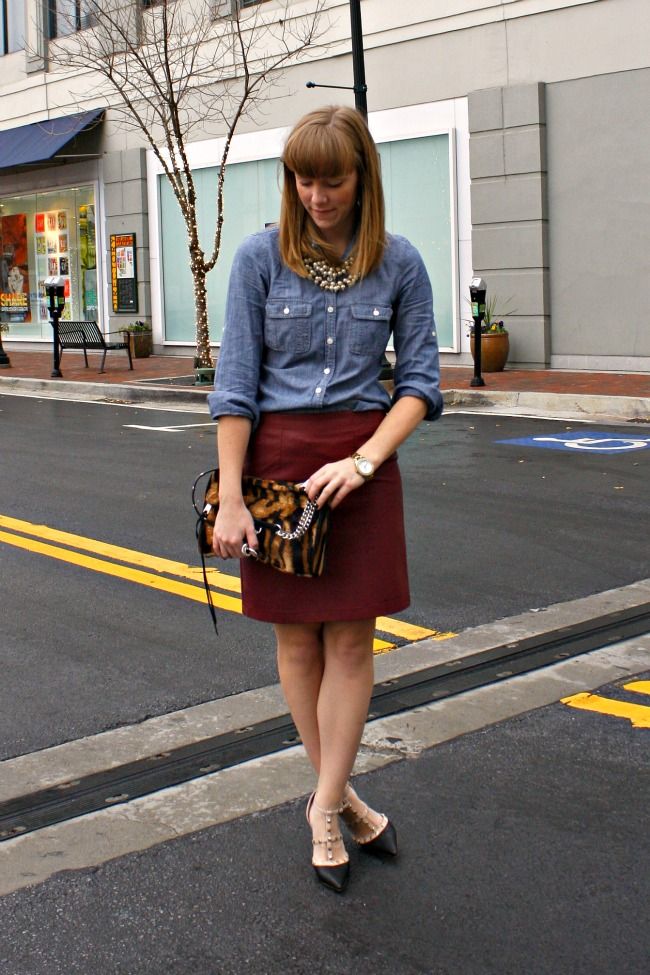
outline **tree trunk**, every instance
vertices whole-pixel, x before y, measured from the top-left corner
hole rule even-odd
[[[206,273],[202,267],[194,265],[193,274],[196,321],[196,346],[195,367],[210,368],[214,366],[214,361],[211,353],[208,320],[206,280]]]

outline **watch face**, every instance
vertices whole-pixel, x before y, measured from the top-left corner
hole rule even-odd
[[[374,468],[372,462],[365,458],[359,458],[357,461],[357,468],[360,474],[365,477],[370,476],[374,472]]]

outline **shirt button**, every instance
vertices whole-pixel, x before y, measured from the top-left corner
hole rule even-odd
[[[327,366],[324,370],[324,374],[329,375],[331,371],[332,370],[328,367]]]
[[[380,313],[378,309],[376,307],[373,311],[373,316],[378,317]]]
[[[327,310],[329,314],[334,312],[334,310],[333,306],[328,306]]]
[[[282,312],[286,315],[290,314],[290,310],[289,307],[285,307]]]
[[[320,395],[322,391],[322,389],[321,387],[317,387],[315,391],[317,395]]]
[[[335,340],[331,337],[328,337],[327,340],[326,339],[328,345],[332,345],[334,341]]]

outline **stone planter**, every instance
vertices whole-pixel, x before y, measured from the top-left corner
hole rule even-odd
[[[124,332],[125,337],[127,337],[130,344],[131,354],[133,358],[144,358],[149,357],[153,351],[152,331],[140,332]]]
[[[481,372],[494,372],[503,371],[509,354],[509,337],[507,332],[495,332],[493,333],[483,333],[481,337]],[[473,333],[470,337],[470,345],[471,351],[473,358],[475,347]]]

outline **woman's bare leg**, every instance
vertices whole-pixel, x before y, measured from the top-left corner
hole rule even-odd
[[[317,708],[320,739],[320,771],[316,798],[319,805],[332,809],[341,804],[346,784],[353,767],[366,720],[374,679],[373,656],[373,639],[375,623],[374,619],[341,623],[329,622],[323,625],[324,668]]]
[[[372,646],[375,624],[374,619],[342,623],[308,624],[275,624],[278,647],[278,665],[281,684],[291,713],[311,762],[319,777],[315,801],[320,808],[335,809],[341,805],[346,785],[354,763],[365,724],[374,678]],[[315,847],[313,862],[328,866],[326,848],[322,842],[326,835],[326,818],[312,805],[310,819],[314,840],[322,841]],[[333,844],[334,863],[343,862],[347,856],[342,841]],[[372,818],[381,821],[380,815],[371,812]]]
[[[320,739],[317,714],[317,707],[324,667],[322,624],[275,624],[274,629],[276,634],[278,671],[284,695],[310,761],[318,775],[320,767]]]

